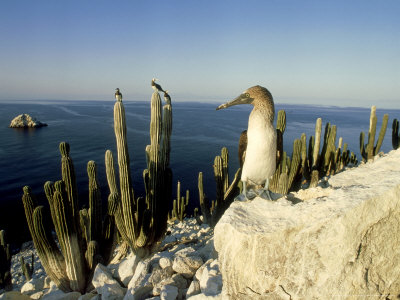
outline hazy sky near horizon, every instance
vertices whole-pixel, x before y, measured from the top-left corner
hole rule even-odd
[[[0,8],[0,100],[40,100],[45,99],[112,100],[115,87],[120,87],[125,99],[144,100],[152,93],[150,82],[153,77],[159,78],[162,86],[170,91],[173,99],[181,101],[204,101],[224,102],[235,97],[249,87],[258,84],[265,86],[272,92],[276,103],[314,104],[346,106],[369,106],[374,104],[379,107],[400,108],[400,0],[369,1],[306,1],[200,0],[106,1],[96,0],[74,1],[2,1]]]

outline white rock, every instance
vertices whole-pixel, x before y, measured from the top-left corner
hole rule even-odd
[[[175,286],[169,285],[165,285],[161,290],[160,295],[160,299],[163,300],[174,300],[177,298],[178,294],[178,288]]]
[[[137,266],[134,275],[128,285],[128,290],[125,295],[124,300],[136,300],[140,299],[145,298],[145,296],[149,295],[153,288],[153,286],[149,280],[151,275],[149,272],[150,264],[149,260],[144,261],[140,261]]]
[[[73,292],[65,293],[60,290],[54,290],[49,293],[45,294],[41,299],[42,300],[76,300],[82,295],[78,292]]]
[[[172,267],[173,262],[170,258],[166,257],[161,257],[163,258],[160,258],[159,264],[162,269],[163,267],[163,269],[168,267]]]
[[[356,299],[358,295],[381,295],[382,299],[389,295],[398,295],[400,288],[400,244],[398,240],[400,229],[400,150],[396,150],[375,161],[338,174],[329,179],[330,188],[326,188],[323,196],[318,189],[318,196],[296,204],[290,204],[284,201],[272,202],[257,198],[250,202],[234,202],[220,220],[215,228],[214,243],[219,255],[218,259],[224,282],[224,290],[234,299],[250,299],[258,294],[260,298],[275,297],[280,300],[283,294],[294,299]],[[309,194],[315,189],[309,189]]]
[[[136,267],[140,260],[138,256],[134,255],[132,255],[128,257],[123,259],[119,264],[116,270],[115,275],[116,276],[122,281],[125,286],[127,286],[132,278],[135,272]]]
[[[199,256],[186,256],[188,257],[176,256],[174,260],[173,265],[172,267],[174,271],[181,274],[185,277],[188,278],[192,278],[196,272],[199,267],[203,265],[203,259]]]
[[[47,124],[41,122],[36,120],[36,119],[27,114],[23,114],[19,115],[12,120],[9,127],[15,128],[38,127],[47,126]]]
[[[40,278],[33,278],[24,284],[21,289],[21,293],[29,295],[33,294],[43,289],[44,283],[44,278],[42,277]]]
[[[187,298],[189,300],[215,300],[230,299],[228,298],[223,298],[221,294],[215,295],[208,295],[202,294],[198,294]],[[245,299],[258,299],[262,300],[262,298],[242,298]]]
[[[96,290],[98,294],[102,295],[102,298],[113,300],[121,299],[125,296],[125,291],[120,285],[112,276],[109,270],[103,264],[98,264],[94,272],[92,283]]]
[[[200,280],[200,288],[202,293],[208,296],[211,295],[216,295],[221,293],[222,287],[222,276],[219,270],[218,266],[214,261],[210,263],[203,269]]]
[[[201,293],[200,284],[200,282],[198,280],[194,279],[191,283],[187,291],[187,292],[186,296],[188,297],[196,295],[200,293]]]

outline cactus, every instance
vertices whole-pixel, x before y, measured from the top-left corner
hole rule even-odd
[[[368,135],[368,142],[364,145],[365,136],[364,132],[360,132],[360,152],[364,162],[365,161],[372,160],[374,156],[376,156],[379,152],[386,132],[388,120],[388,114],[385,114],[383,117],[381,129],[379,133],[378,140],[375,146],[375,140],[377,120],[376,113],[376,106],[372,106],[370,116],[370,123]]]
[[[189,202],[189,190],[186,191],[186,197],[181,196],[181,185],[179,181],[178,180],[177,187],[177,198],[173,200],[173,203],[172,218],[169,219],[182,221],[186,216],[186,210],[188,206]]]
[[[393,120],[392,131],[392,145],[394,150],[398,149],[400,145],[400,140],[399,125],[399,121],[396,119]]]
[[[0,230],[0,288],[4,288],[6,290],[11,290],[12,288],[12,281],[10,267],[11,269],[11,257],[10,246],[7,242],[6,237],[6,233],[4,230]]]
[[[238,186],[240,179],[241,171],[240,167],[236,173],[234,179],[230,185],[229,182],[228,168],[229,160],[229,154],[227,148],[223,147],[221,150],[221,155],[215,157],[214,164],[214,176],[217,188],[216,193],[216,200],[210,203],[204,192],[203,183],[203,175],[200,171],[198,178],[198,184],[200,207],[204,218],[204,222],[208,224],[213,228],[225,211],[233,201],[240,191]]]
[[[287,194],[294,184],[294,180],[297,176],[301,160],[302,152],[302,144],[301,140],[296,139],[293,144],[293,150],[291,159],[287,157],[286,152],[283,152],[282,159],[277,168],[274,174],[270,183],[270,190],[276,193],[283,194]]]
[[[114,106],[114,126],[117,145],[120,187],[117,189],[112,153],[108,150],[106,154],[106,172],[110,192],[109,199],[113,199],[115,206],[115,221],[122,238],[133,250],[136,254],[143,257],[152,252],[166,232],[168,213],[168,203],[172,197],[172,172],[169,167],[170,147],[170,139],[172,128],[172,109],[170,96],[165,92],[164,96],[166,103],[162,109],[160,94],[156,90],[152,95],[151,100],[150,143],[146,148],[147,169],[143,170],[143,176],[146,196],[135,198],[130,171],[130,164],[126,133],[125,109],[122,101],[117,101]]]
[[[283,110],[279,110],[277,116],[276,130],[277,134],[277,167],[281,160],[283,153],[283,135],[285,131],[286,127],[286,112]]]
[[[60,250],[52,237],[51,228],[45,226],[44,206],[36,206],[35,198],[28,186],[23,187],[24,194],[22,198],[29,229],[36,249],[45,271],[63,292],[74,291],[84,292],[93,272],[97,262],[108,263],[113,249],[114,241],[114,218],[111,204],[109,202],[109,209],[103,223],[101,219],[101,201],[98,184],[96,177],[96,164],[92,160],[88,164],[89,190],[89,209],[78,210],[78,203],[75,173],[72,161],[69,155],[69,145],[63,141],[60,145],[62,167],[62,180],[53,183],[48,181],[44,186],[45,193],[49,203],[51,216],[60,246]]]
[[[25,262],[24,257],[20,256],[20,262],[23,275],[24,274],[26,282],[32,279],[32,277],[34,270],[34,255],[32,252],[31,257],[31,264],[30,264],[27,262]]]

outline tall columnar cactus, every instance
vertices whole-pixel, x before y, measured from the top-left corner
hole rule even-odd
[[[34,196],[28,186],[23,187],[24,194],[22,198],[29,229],[40,259],[47,274],[62,291],[75,291],[84,292],[97,262],[108,263],[112,252],[114,240],[114,222],[113,213],[111,204],[103,223],[101,216],[101,200],[96,175],[96,165],[92,160],[88,164],[89,188],[89,209],[78,210],[78,204],[75,173],[72,161],[69,155],[69,145],[64,142],[59,145],[62,158],[62,180],[53,183],[49,181],[45,183],[44,190],[49,203],[51,215],[60,248],[56,244],[51,233],[51,228],[46,226],[43,206],[37,206]]]
[[[372,106],[371,109],[370,119],[370,123],[368,135],[368,142],[364,145],[365,136],[364,132],[360,132],[360,152],[363,158],[363,161],[367,161],[370,160],[379,153],[386,132],[388,121],[388,114],[385,114],[383,117],[381,129],[379,133],[378,140],[375,146],[375,139],[377,122],[376,111],[376,106]]]
[[[399,121],[396,119],[393,120],[392,131],[392,143],[393,149],[397,150],[400,146],[400,138],[399,125]]]
[[[22,255],[20,258],[21,270],[25,277],[25,280],[28,281],[32,279],[32,277],[34,270],[34,255],[32,252],[31,257],[31,264],[27,263]]]
[[[216,199],[210,202],[204,193],[203,180],[203,175],[200,171],[198,178],[198,185],[200,206],[204,218],[204,222],[209,224],[210,226],[214,227],[225,211],[233,201],[236,196],[240,193],[239,184],[241,173],[240,167],[236,172],[233,181],[229,185],[229,174],[228,170],[229,160],[229,154],[227,148],[224,146],[221,150],[221,155],[216,156],[214,162],[214,176],[216,183]]]
[[[276,193],[283,194],[287,194],[292,187],[297,176],[299,169],[301,161],[302,151],[302,144],[301,140],[296,139],[293,144],[293,150],[291,160],[287,155],[285,151],[284,152],[281,160],[270,182],[270,190]]]
[[[12,289],[12,280],[10,268],[11,268],[11,257],[10,246],[7,242],[6,237],[6,233],[4,230],[0,230],[0,289],[5,288],[3,289],[10,290]]]
[[[189,202],[189,190],[186,190],[186,197],[182,196],[181,198],[181,186],[180,181],[178,181],[177,186],[177,195],[176,200],[175,198],[173,202],[172,219],[173,219],[181,221],[186,217],[186,210],[188,206]]]
[[[172,109],[170,96],[165,92],[164,96],[166,103],[162,108],[160,94],[156,91],[152,95],[151,100],[150,143],[146,148],[147,168],[143,172],[143,176],[146,194],[145,198],[141,197],[135,199],[130,170],[130,163],[127,143],[125,109],[121,100],[117,100],[114,106],[114,126],[117,145],[120,189],[117,188],[115,174],[113,158],[111,151],[107,150],[106,155],[106,170],[110,193],[109,199],[113,199],[116,205],[115,218],[117,226],[121,236],[138,255],[145,256],[151,252],[165,233],[167,227],[168,207],[172,197],[172,172],[169,167],[170,155],[170,138],[172,130]]]
[[[283,155],[283,135],[285,131],[286,127],[286,112],[283,110],[279,110],[277,116],[276,130],[277,134],[277,161],[276,159],[277,165],[279,165]]]

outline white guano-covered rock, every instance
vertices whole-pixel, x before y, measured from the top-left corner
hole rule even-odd
[[[9,127],[14,128],[36,128],[46,126],[48,125],[39,121],[27,114],[22,114],[20,115],[19,115],[12,120]]]
[[[330,187],[309,189],[306,193],[302,191],[293,195],[303,201],[296,204],[284,199],[273,202],[257,198],[250,202],[234,202],[225,213],[215,228],[214,243],[219,255],[218,259],[223,278],[224,294],[233,299],[312,299],[395,299],[400,291],[400,149],[371,162],[333,176],[329,180]],[[360,298],[356,295],[366,295]]]

